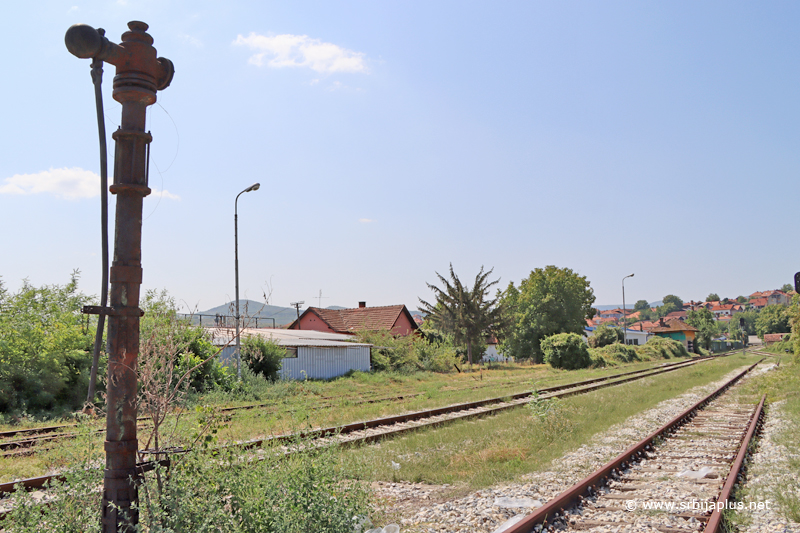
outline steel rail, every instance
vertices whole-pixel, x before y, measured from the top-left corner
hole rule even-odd
[[[649,435],[597,470],[593,473],[566,490],[528,516],[504,531],[504,533],[532,533],[538,524],[546,525],[548,521],[554,519],[566,509],[573,507],[588,493],[590,489],[600,485],[609,479],[615,471],[625,468],[630,462],[634,461],[643,455],[647,449],[651,448],[655,440],[676,429],[687,422],[702,408],[737,382],[760,363],[763,359],[738,374],[696,403]]]
[[[334,435],[345,435],[358,431],[385,426],[389,426],[461,411],[467,411],[495,403],[520,400],[534,396],[539,391],[530,391],[512,395],[447,406],[424,411],[420,411],[338,426],[274,436],[248,441],[220,446],[221,449],[234,448],[246,450],[261,447],[268,444],[290,443],[299,439],[318,439]],[[572,384],[575,388],[555,392],[539,397],[545,399],[565,397],[585,393],[684,368],[714,358],[706,358],[673,363],[668,367],[659,367],[653,372],[624,378],[620,380],[610,381],[612,379],[629,373],[608,376],[605,382],[590,384],[584,387],[585,382],[577,382]],[[490,415],[525,405],[525,403],[510,403],[476,413],[466,413],[460,416],[413,427],[399,428],[349,441],[345,444],[366,443],[407,432],[427,427],[433,427],[459,420]],[[13,492],[19,484],[26,490],[42,488],[48,480],[61,480],[64,476],[53,475],[24,479],[0,484],[0,494]],[[150,463],[139,463],[139,468]],[[178,453],[188,451],[181,449]]]
[[[736,458],[727,476],[725,484],[721,492],[716,501],[717,505],[714,510],[709,519],[704,530],[705,533],[717,533],[721,531],[723,516],[721,506],[726,509],[729,503],[735,485],[744,465],[750,443],[761,425],[766,395],[764,393],[751,419],[747,432],[742,441]]]
[[[655,369],[662,369],[694,363],[714,358],[715,357],[704,357],[664,364],[658,366],[635,371],[627,372],[576,382],[537,389],[537,393],[544,394],[561,390],[575,388],[583,385],[612,380],[614,378],[651,372]],[[47,442],[75,437],[76,433],[65,434],[46,437],[42,435],[16,441],[0,442],[0,450],[7,450],[30,447],[40,442]],[[22,433],[47,434],[61,429],[77,427],[77,424],[67,424],[63,425],[0,432],[0,439]],[[361,400],[350,405],[357,405],[368,403],[377,403],[385,401],[397,401],[419,396],[424,393],[414,393]],[[218,411],[225,413],[267,407],[274,405],[267,403],[222,408]],[[454,389],[448,392],[454,392],[489,387],[493,384]],[[326,403],[309,407],[313,410],[337,406],[332,403]],[[522,384],[524,382],[501,383],[495,385],[498,387],[502,387]],[[138,417],[140,421],[148,420],[150,417]],[[336,399],[333,397],[320,397],[320,399]],[[0,457],[10,456],[14,454],[0,454]],[[103,432],[101,428],[96,432]],[[279,410],[270,410],[274,412]]]

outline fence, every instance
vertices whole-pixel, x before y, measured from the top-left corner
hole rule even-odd
[[[236,323],[235,316],[218,314],[213,315],[203,314],[178,314],[184,318],[190,320],[192,324],[201,326],[210,327],[235,328]],[[275,318],[269,317],[256,317],[240,316],[240,327],[269,328],[273,329],[277,328]]]

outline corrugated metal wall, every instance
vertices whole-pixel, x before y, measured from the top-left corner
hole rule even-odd
[[[302,347],[298,348],[298,357],[283,359],[282,364],[281,374],[284,379],[303,379],[307,378],[320,379],[330,379],[344,374],[350,370],[358,370],[366,372],[370,370],[370,348],[366,346],[340,347]]]
[[[365,346],[346,347],[298,347],[298,358],[286,358],[282,360],[281,378],[286,379],[306,379],[306,377],[316,379],[330,379],[344,374],[352,369],[366,372],[370,371],[370,346]],[[219,356],[224,365],[231,363],[235,353],[235,346],[230,346],[223,349]]]

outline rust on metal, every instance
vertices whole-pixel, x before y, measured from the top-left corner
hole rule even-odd
[[[738,477],[743,467],[749,445],[760,425],[766,398],[766,395],[764,395],[752,415],[748,429],[742,441],[739,451],[727,477],[725,484],[717,500],[718,505],[712,513],[704,530],[707,533],[716,533],[721,530],[722,524],[722,512],[719,506],[722,501],[725,505],[729,501]]]
[[[693,417],[694,413],[726,390],[754,368],[759,363],[755,363],[729,380],[723,385],[674,418],[647,437],[631,447],[589,476],[580,481],[537,510],[509,528],[504,533],[529,533],[533,531],[536,525],[545,524],[563,509],[568,509],[573,507],[594,488],[603,484],[616,470],[624,468],[629,462],[635,460],[644,453],[654,442],[657,438],[675,429]]]
[[[138,522],[138,480],[141,472],[137,467],[137,363],[139,348],[139,317],[143,314],[140,309],[142,208],[143,198],[150,193],[147,181],[147,150],[152,137],[145,129],[147,107],[156,102],[156,93],[169,85],[175,72],[171,60],[158,57],[145,22],[131,21],[119,44],[111,43],[102,32],[83,24],[74,25],[66,31],[65,42],[68,50],[78,57],[108,62],[116,66],[112,97],[122,105],[122,117],[119,129],[112,136],[116,142],[114,179],[109,191],[119,196],[116,206],[114,256],[111,271],[110,307],[89,307],[88,312],[101,313],[109,316],[107,343],[109,357],[108,368],[106,441],[106,463],[102,504],[102,531],[106,533],[133,530]]]

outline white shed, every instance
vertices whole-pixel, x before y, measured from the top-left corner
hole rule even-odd
[[[331,379],[342,375],[351,370],[368,372],[371,368],[370,344],[351,342],[352,336],[347,335],[306,330],[266,329],[246,328],[241,331],[241,337],[257,335],[287,348],[287,357],[283,358],[280,372],[283,379]],[[223,347],[220,357],[223,362],[230,361],[235,352],[235,331],[228,328],[208,328],[212,334],[213,344]]]

